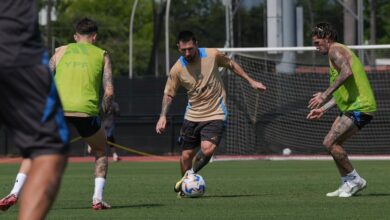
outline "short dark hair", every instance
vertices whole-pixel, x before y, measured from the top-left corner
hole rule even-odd
[[[186,30],[179,32],[177,39],[177,43],[181,42],[179,41],[186,42],[187,42],[191,40],[195,43],[197,43],[197,41],[195,37],[193,32]]]
[[[98,27],[96,22],[88,18],[83,18],[76,23],[75,28],[76,33],[83,35],[89,35],[94,34],[98,32]]]
[[[312,30],[311,37],[316,36],[319,38],[326,38],[330,39],[334,41],[337,41],[338,36],[337,32],[331,24],[324,22],[322,22],[315,25]]]

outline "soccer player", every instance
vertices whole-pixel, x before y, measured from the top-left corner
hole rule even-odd
[[[23,157],[31,159],[29,176],[26,180],[19,211],[19,219],[44,219],[56,197],[67,161],[69,133],[64,119],[61,105],[53,79],[48,66],[48,57],[42,44],[38,24],[38,11],[37,2],[32,0],[2,0],[0,6],[0,107],[0,123],[6,126],[12,134],[16,145],[20,150]]]
[[[376,103],[375,98],[363,66],[356,55],[348,48],[344,45],[337,42],[337,33],[331,25],[327,23],[319,23],[312,29],[312,40],[314,45],[321,54],[328,56],[330,68],[329,72],[330,78],[330,86],[323,92],[315,93],[309,103],[308,107],[312,109],[306,119],[313,120],[319,119],[331,108],[337,105],[341,113],[335,120],[329,132],[324,139],[323,144],[327,149],[334,160],[341,176],[341,185],[336,191],[327,193],[326,196],[331,197],[350,197],[366,187],[367,183],[357,172],[352,165],[345,150],[343,149],[342,144],[349,138],[371,121],[376,110]]]
[[[162,101],[162,108],[160,116],[156,126],[156,131],[159,135],[165,131],[167,121],[166,116],[173,99],[179,86],[183,86],[187,90],[188,100],[188,105],[186,110],[185,117],[181,130],[179,140],[182,151],[180,162],[182,178],[175,184],[174,189],[181,197],[181,184],[187,174],[196,173],[200,170],[208,163],[220,141],[224,128],[225,122],[227,115],[226,104],[226,93],[224,87],[218,68],[223,67],[229,68],[236,74],[247,81],[253,89],[261,91],[267,90],[265,86],[249,77],[239,65],[216,49],[210,48],[198,48],[198,43],[194,35],[191,31],[183,31],[178,34],[177,44],[178,50],[182,55],[170,70],[170,74],[167,80]],[[196,150],[200,145],[200,149],[197,153]]]
[[[106,138],[104,130],[101,126],[99,115],[99,97],[101,84],[103,83],[104,94],[102,101],[103,111],[106,112],[110,111],[114,93],[112,81],[112,73],[110,59],[107,52],[93,45],[96,40],[98,28],[96,23],[88,18],[84,18],[77,23],[75,28],[76,32],[74,36],[76,43],[72,43],[58,48],[50,61],[50,67],[55,73],[55,79],[64,110],[67,121],[75,126],[79,133],[91,147],[96,156],[95,167],[95,186],[92,201],[92,208],[96,210],[107,209],[111,209],[110,205],[103,201],[103,190],[105,185],[108,165],[108,160],[105,153],[106,145]],[[17,176],[14,188],[10,195],[17,196],[23,185],[19,184]],[[18,173],[27,175],[29,169],[24,166],[25,160],[21,167],[26,171]]]

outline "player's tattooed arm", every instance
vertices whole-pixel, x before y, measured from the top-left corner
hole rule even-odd
[[[169,108],[173,99],[173,97],[167,94],[164,94],[162,105],[162,108],[159,119],[156,125],[156,132],[159,134],[161,134],[166,131],[165,130],[167,121],[166,116],[169,110]]]
[[[102,103],[102,108],[104,113],[110,112],[112,104],[114,95],[114,90],[112,78],[112,71],[111,62],[108,54],[106,53],[105,52],[104,61],[103,80],[103,85],[104,93]]]
[[[330,109],[336,105],[335,99],[333,98],[330,100],[320,108],[325,112],[326,112]]]
[[[49,62],[49,67],[52,73],[54,74],[55,72],[56,66],[55,53],[51,58]]]
[[[162,104],[162,109],[160,115],[160,117],[163,116],[165,117],[167,114],[171,105],[173,99],[174,98],[166,94],[164,94]]]
[[[335,80],[335,81],[326,91],[322,93],[322,96],[323,100],[327,100],[331,94],[341,86],[347,79],[353,75],[350,62],[351,58],[351,54],[344,48],[340,47],[335,47],[329,51],[329,56],[330,60],[334,66],[340,73],[339,77]]]

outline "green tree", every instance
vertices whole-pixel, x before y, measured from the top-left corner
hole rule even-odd
[[[88,17],[96,21],[99,26],[98,39],[96,45],[108,51],[112,60],[114,76],[121,74],[126,75],[128,72],[128,42],[130,17],[133,1],[125,0],[117,0],[113,1],[107,0],[80,0],[76,1],[68,0],[57,1],[55,6],[58,14],[58,20],[53,23],[53,34],[55,37],[57,46],[73,42],[73,37],[74,31],[73,26],[76,21],[84,17]],[[152,6],[152,1],[140,1],[138,6],[137,13],[134,25],[134,59],[135,73],[144,74],[148,64],[145,60],[148,60],[151,47],[153,27]]]

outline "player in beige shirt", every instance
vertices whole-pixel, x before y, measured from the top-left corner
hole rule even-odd
[[[156,131],[159,135],[164,132],[166,127],[166,115],[173,99],[179,86],[183,86],[187,91],[188,99],[188,103],[182,128],[181,128],[179,140],[182,150],[182,154],[180,160],[182,178],[175,185],[174,190],[181,195],[181,184],[185,176],[192,173],[196,173],[208,163],[221,139],[227,115],[226,104],[226,93],[224,87],[218,68],[223,67],[228,68],[239,76],[248,81],[252,88],[261,91],[267,90],[265,86],[249,77],[239,65],[224,54],[213,48],[198,48],[198,44],[194,35],[191,31],[181,31],[178,36],[177,46],[179,51],[182,55],[171,69],[170,74],[167,80],[163,97],[161,114],[156,126]],[[200,151],[196,151],[200,145]],[[194,156],[195,158],[194,163],[192,163]]]

